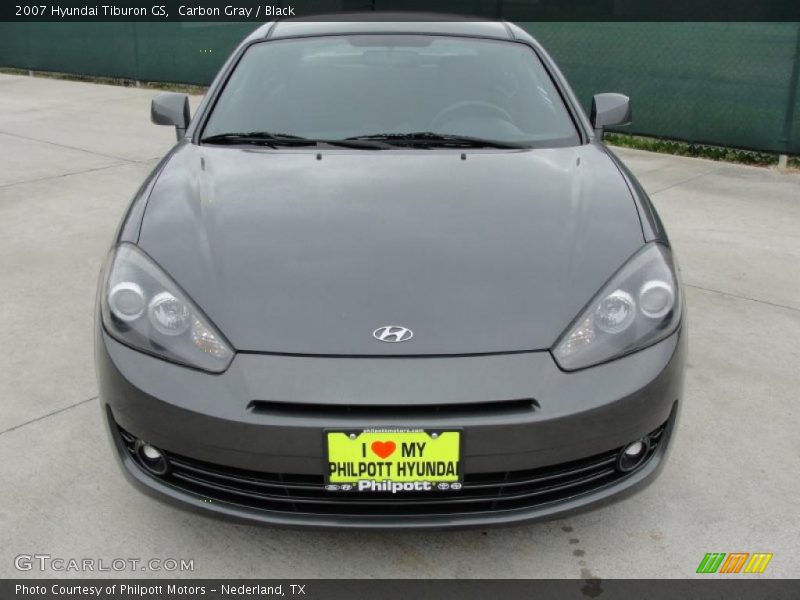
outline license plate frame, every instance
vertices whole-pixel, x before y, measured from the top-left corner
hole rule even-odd
[[[329,491],[382,492],[398,493],[407,492],[461,490],[463,486],[463,469],[461,465],[463,454],[463,428],[455,427],[438,428],[396,427],[387,426],[355,429],[328,428],[323,431],[324,469],[325,488]],[[412,449],[422,455],[408,456]],[[362,468],[361,464],[385,466],[369,467]],[[335,474],[332,464],[339,465]],[[350,463],[352,467],[346,468],[345,463]],[[361,482],[372,482],[369,486]]]

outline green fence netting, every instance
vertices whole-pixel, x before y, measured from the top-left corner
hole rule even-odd
[[[621,131],[696,142],[800,155],[800,84],[797,73],[800,56],[800,23],[524,23],[519,24],[535,35],[552,54],[587,108],[594,92],[619,91],[633,98],[634,123]],[[235,44],[255,26],[247,23],[143,23],[117,22],[109,23],[0,23],[0,66],[152,81],[207,84]]]

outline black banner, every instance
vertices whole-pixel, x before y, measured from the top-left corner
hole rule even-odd
[[[666,21],[771,22],[800,21],[800,0],[491,0],[286,0],[266,2],[255,0],[104,0],[97,4],[89,0],[13,0],[0,3],[0,21],[23,22],[95,21],[100,22],[127,21],[174,21],[261,22],[282,18],[320,16],[330,19],[347,12],[349,20],[372,18],[369,13],[381,13],[381,19],[408,21],[430,19],[420,13],[433,13],[519,21],[591,21],[646,22]]]
[[[0,600],[84,600],[92,598],[99,600],[190,600],[195,599],[220,600],[230,598],[241,600],[267,600],[273,598],[288,598],[302,600],[425,600],[457,598],[461,600],[551,600],[588,599],[601,598],[605,600],[676,600],[712,599],[727,600],[794,600],[800,593],[800,582],[796,580],[770,580],[754,576],[750,578],[734,577],[724,578],[716,576],[712,579],[674,580],[368,580],[106,580],[0,580]]]

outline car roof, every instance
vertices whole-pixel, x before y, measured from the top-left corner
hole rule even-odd
[[[406,34],[451,35],[482,37],[510,40],[515,38],[507,23],[496,21],[482,21],[456,16],[419,13],[351,13],[349,14],[311,17],[272,22],[260,27],[249,36],[249,40],[269,38],[274,39],[330,35],[355,34]]]

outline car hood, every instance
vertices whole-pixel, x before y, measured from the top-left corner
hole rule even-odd
[[[606,280],[644,243],[635,203],[620,173],[602,148],[592,145],[557,149],[468,151],[465,155],[449,150],[310,150],[200,146],[183,143],[173,152],[154,185],[142,221],[139,243],[189,294],[239,351],[332,355],[448,355],[548,349]],[[388,324],[411,328],[414,338],[404,343],[384,343],[373,338],[373,331]]]

